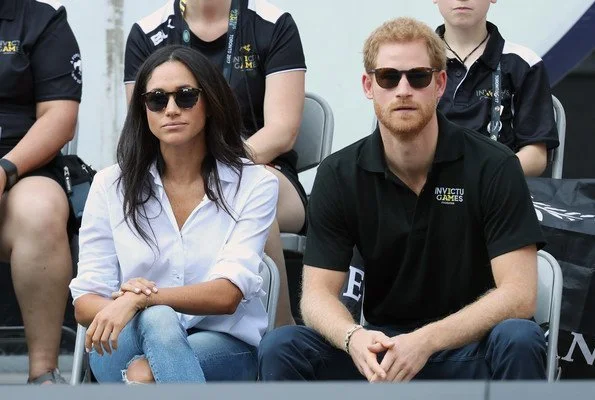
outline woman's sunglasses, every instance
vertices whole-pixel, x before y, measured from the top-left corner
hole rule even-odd
[[[403,71],[392,68],[379,68],[367,71],[370,74],[374,74],[377,82],[380,87],[386,89],[391,89],[397,86],[399,83],[403,74],[405,75],[409,84],[412,88],[419,89],[427,87],[430,83],[434,72],[439,72],[439,69],[426,67],[418,67]]]
[[[182,88],[172,92],[166,92],[159,90],[150,91],[142,94],[142,96],[148,109],[153,112],[161,112],[167,107],[170,96],[174,96],[175,103],[179,108],[186,109],[192,108],[198,101],[200,95],[201,89],[195,88]]]

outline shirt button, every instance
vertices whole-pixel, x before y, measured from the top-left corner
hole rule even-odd
[[[455,74],[456,77],[460,78],[462,76],[462,72],[459,70],[457,70]]]

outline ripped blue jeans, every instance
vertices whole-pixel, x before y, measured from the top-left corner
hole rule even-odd
[[[211,331],[197,331],[189,335],[180,323],[174,310],[167,306],[153,306],[136,315],[121,332],[118,339],[118,348],[110,354],[99,355],[94,349],[90,354],[90,366],[98,382],[103,383],[122,382],[128,365],[140,356],[147,358],[156,382],[166,383],[173,382],[187,382],[200,383],[208,381],[245,381],[256,380],[257,372],[257,348],[227,334]]]

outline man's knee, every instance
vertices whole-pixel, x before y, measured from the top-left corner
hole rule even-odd
[[[544,334],[541,328],[533,321],[522,319],[509,319],[502,322],[495,326],[490,334],[490,339],[498,344],[498,346],[503,346],[508,350],[517,353],[523,353],[527,351],[538,352],[545,352],[546,347]]]

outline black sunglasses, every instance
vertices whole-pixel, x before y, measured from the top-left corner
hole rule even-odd
[[[397,86],[399,83],[403,74],[405,75],[409,84],[412,88],[419,89],[427,87],[430,83],[434,72],[439,72],[439,69],[426,67],[418,67],[403,71],[392,68],[377,68],[366,72],[371,74],[373,73],[379,86],[385,89],[391,89]]]
[[[166,92],[159,90],[150,91],[142,94],[142,96],[148,109],[153,112],[159,112],[164,110],[167,106],[170,96],[174,96],[175,103],[179,108],[186,109],[192,108],[198,101],[200,95],[201,89],[188,87],[186,88],[181,88],[173,92]]]

